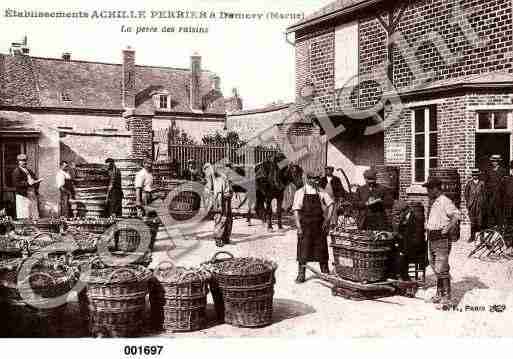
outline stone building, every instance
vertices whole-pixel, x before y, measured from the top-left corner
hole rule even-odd
[[[182,68],[144,66],[136,65],[134,50],[129,48],[122,51],[122,64],[115,64],[74,60],[69,53],[63,54],[62,58],[44,58],[31,56],[25,40],[23,44],[13,44],[10,54],[0,54],[0,207],[7,207],[12,214],[14,200],[11,173],[16,164],[17,153],[28,153],[29,165],[43,181],[40,188],[41,215],[56,213],[58,197],[54,176],[62,159],[79,163],[103,163],[106,157],[121,158],[154,156],[153,131],[171,126],[173,121],[184,131],[201,140],[202,135],[224,128],[226,116],[224,99],[220,89],[220,78],[216,74],[201,68],[201,56],[194,54],[191,58],[191,68]]]
[[[363,182],[362,172],[373,163],[400,167],[400,197],[407,200],[425,198],[425,189],[420,186],[426,179],[430,168],[457,168],[462,181],[469,179],[471,167],[486,167],[489,154],[501,154],[507,165],[513,157],[512,135],[513,127],[513,3],[509,0],[482,1],[460,0],[415,0],[409,1],[337,0],[287,29],[288,39],[295,42],[296,56],[296,92],[299,107],[313,106],[320,115],[324,114],[329,120],[328,124],[320,122],[328,137],[327,162],[344,168],[353,183]],[[342,126],[346,131],[332,131]]]

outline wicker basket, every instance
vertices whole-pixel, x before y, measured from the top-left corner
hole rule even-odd
[[[107,229],[116,223],[116,220],[112,218],[77,218],[75,219],[67,219],[65,222],[66,227],[75,231],[80,232],[87,232],[99,234],[103,234]]]
[[[372,249],[392,248],[393,242],[393,238],[392,233],[383,231],[369,231],[353,229],[345,229],[341,230],[335,230],[330,232],[330,236],[333,244],[349,247]]]
[[[377,249],[371,249],[367,248],[341,245],[332,243],[335,271],[339,277],[357,282],[368,283],[376,282],[384,280],[386,275],[386,264],[390,251],[388,247]]]
[[[155,271],[150,293],[150,299],[152,314],[152,324],[158,330],[162,330],[173,332],[178,332],[193,331],[203,329],[206,324],[206,310],[208,289],[208,285],[211,277],[210,273],[202,269],[188,269],[180,267],[175,267],[169,262],[162,262],[161,264],[167,263],[172,265],[165,269],[158,267]]]
[[[79,294],[79,301],[82,315],[86,316],[89,322],[89,330],[92,335],[117,336],[135,336],[140,334],[145,315],[145,298],[149,291],[149,282],[152,275],[150,271],[142,266],[132,265],[124,267],[106,267],[100,263],[98,259],[93,259],[91,273],[87,281],[87,285],[83,292]]]
[[[0,260],[12,258],[18,258],[22,256],[23,249],[25,245],[22,240],[17,240],[12,237],[8,235],[0,235]]]
[[[268,325],[272,322],[275,275],[277,264],[266,260],[254,258],[234,258],[232,253],[222,251],[215,254],[210,263],[209,267],[212,273],[211,288],[218,319],[234,326],[241,327],[260,327]],[[231,258],[222,260],[217,258],[219,254],[226,254]]]

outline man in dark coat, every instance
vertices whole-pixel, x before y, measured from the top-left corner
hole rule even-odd
[[[189,161],[188,159],[188,166],[184,171],[183,176],[185,180],[196,182],[201,182],[203,179],[202,173],[196,166],[196,164],[194,160],[190,159]]]
[[[26,218],[37,219],[39,218],[38,202],[38,195],[39,183],[43,180],[37,178],[33,171],[27,167],[27,156],[24,154],[17,155],[18,165],[12,174],[12,181],[15,188],[16,202],[16,215],[18,219]]]
[[[483,227],[488,228],[493,226],[502,224],[503,200],[502,201],[503,184],[503,180],[507,173],[505,169],[500,166],[502,159],[500,155],[493,155],[490,157],[491,167],[487,172],[485,178],[486,200],[486,215],[484,219]]]
[[[484,180],[483,182],[480,178],[480,169],[472,169],[472,177],[465,186],[464,193],[468,214],[471,225],[471,234],[469,240],[470,243],[475,240],[476,233],[479,233],[481,229],[486,197]]]
[[[388,229],[385,211],[386,208],[391,208],[393,205],[393,200],[388,189],[376,182],[376,171],[372,169],[364,171],[364,176],[366,183],[365,185],[358,187],[355,196],[355,206],[359,211],[357,224],[359,229],[368,230],[384,230]]]
[[[107,158],[104,162],[108,165],[109,179],[109,184],[107,194],[107,204],[106,208],[108,217],[113,216],[119,217],[122,216],[122,201],[123,195],[121,183],[121,174],[120,170],[116,167],[113,158]]]
[[[510,163],[510,175],[503,177],[503,204],[504,202],[503,209],[503,214],[504,224],[509,225],[509,226],[513,225],[513,160]]]
[[[334,206],[333,210],[334,218],[332,219],[336,220],[338,209],[340,206],[341,202],[346,196],[346,192],[339,178],[334,175],[334,168],[331,166],[327,166],[325,170],[325,176],[321,178],[319,185],[334,201]]]

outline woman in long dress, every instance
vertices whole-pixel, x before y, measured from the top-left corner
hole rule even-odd
[[[216,242],[216,246],[220,247],[230,243],[230,238],[232,230],[233,220],[231,204],[233,193],[231,183],[225,175],[215,170],[212,164],[206,163],[203,168],[207,182],[205,189],[212,202],[213,209],[216,213],[214,219],[214,231],[213,236]]]

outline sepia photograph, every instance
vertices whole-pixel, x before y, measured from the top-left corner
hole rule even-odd
[[[29,342],[37,338],[51,339],[56,346],[68,340],[100,339],[98,345],[118,337],[117,357],[166,356],[162,339],[189,340],[260,338],[286,339],[453,338],[510,338],[513,330],[513,8],[512,0],[261,0],[227,0],[78,2],[6,0],[0,5],[0,335],[3,344],[14,338]],[[133,344],[143,338],[148,345]]]

